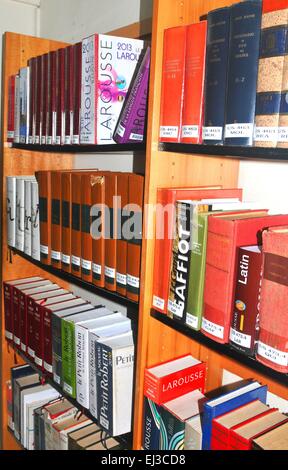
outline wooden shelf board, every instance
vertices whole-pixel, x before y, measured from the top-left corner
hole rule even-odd
[[[40,145],[18,144],[12,144],[12,149],[26,150],[35,152],[54,153],[60,153],[79,154],[83,153],[87,154],[104,153],[111,153],[115,154],[119,153],[123,153],[144,152],[146,147],[145,144],[128,144],[94,145]]]

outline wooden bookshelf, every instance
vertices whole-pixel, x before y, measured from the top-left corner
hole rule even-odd
[[[156,190],[160,187],[170,187],[200,185],[221,185],[225,188],[238,187],[239,164],[240,158],[251,157],[262,159],[287,159],[287,152],[254,151],[253,149],[225,149],[215,146],[191,146],[168,144],[159,144],[159,131],[162,61],[163,53],[163,33],[166,28],[198,22],[201,17],[211,10],[233,4],[234,0],[163,0],[154,0],[152,43],[152,55],[148,131],[146,155],[146,175],[145,204],[152,204],[156,202]],[[155,225],[155,216],[146,212],[144,222],[151,230],[149,239],[144,241],[142,259],[142,277],[139,318],[139,329],[135,419],[134,436],[134,449],[141,449],[143,406],[143,394],[144,368],[188,353],[208,363],[208,372],[206,388],[209,391],[222,385],[223,368],[244,378],[254,378],[268,385],[270,391],[284,398],[288,398],[287,385],[281,383],[252,366],[243,363],[228,354],[223,354],[214,347],[199,341],[199,338],[177,331],[165,322],[151,316],[154,255],[154,244],[153,237]]]

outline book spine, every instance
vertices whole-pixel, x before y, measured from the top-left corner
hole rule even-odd
[[[34,360],[35,356],[34,343],[34,328],[33,330],[34,324],[34,313],[35,305],[33,300],[28,298],[27,301],[27,328],[26,326],[27,332],[27,346],[26,344],[27,350],[27,355]]]
[[[62,320],[62,334],[61,332],[62,340],[62,363],[63,385],[63,389],[67,394],[73,398],[76,398],[76,373],[75,366],[76,362],[75,347],[75,325],[68,321]]]
[[[9,142],[13,143],[14,139],[14,135],[15,115],[15,80],[16,76],[14,75],[9,77],[8,88],[8,114],[7,135],[7,142]]]
[[[63,48],[57,51],[57,57],[56,80],[56,106],[57,110],[56,125],[56,145],[64,145],[65,127],[65,49]]]
[[[106,180],[105,176],[100,176],[95,181],[92,187],[92,226],[91,230],[92,236],[92,283],[99,287],[104,288],[105,284],[105,278],[104,274],[105,266],[105,226],[105,210],[104,206],[105,202],[105,188]]]
[[[280,12],[276,11],[263,12],[262,18],[260,52],[256,106],[254,145],[261,147],[276,147],[279,136],[279,117],[281,102],[281,96],[285,57],[287,53],[287,38],[288,30],[287,26],[288,16],[288,9],[284,9]],[[275,73],[270,72],[275,69]]]
[[[53,67],[53,63],[52,54],[56,55],[55,54],[55,53],[50,52],[48,53],[47,64],[47,81],[46,94],[47,92],[46,99],[46,145],[51,145],[52,143],[52,83]]]
[[[230,33],[230,43],[228,75],[226,117],[225,134],[225,145],[251,146],[253,142],[256,100],[260,38],[262,10],[262,2],[249,1],[247,2],[238,4],[231,6]]]
[[[29,145],[34,143],[33,130],[33,114],[34,106],[35,84],[35,79],[36,81],[35,72],[35,68],[36,58],[31,58],[28,62],[29,70],[30,70],[29,97],[29,132],[28,141]]]
[[[14,397],[14,405],[13,409],[14,421],[14,434],[16,438],[19,442],[21,438],[20,433],[20,429],[21,409],[21,391],[19,385],[16,383],[14,383],[13,391]]]
[[[81,278],[81,174],[72,174],[72,178],[71,182],[72,188],[72,214],[71,237],[71,273],[75,276]]]
[[[27,352],[27,298],[25,294],[25,293],[20,292],[19,309],[19,315],[20,329],[20,333],[21,351],[25,353]]]
[[[81,127],[80,144],[96,144],[97,140],[96,129],[96,111],[95,107],[98,82],[98,77],[96,76],[96,72],[98,64],[98,35],[94,35],[87,38],[82,41],[82,73],[81,96]]]
[[[13,341],[15,346],[19,349],[21,344],[20,337],[20,291],[16,288],[14,287],[12,291],[13,292],[12,299],[13,322]]]
[[[113,138],[119,144],[124,143],[143,142],[145,137],[146,118],[148,99],[149,74],[150,70],[150,47],[148,47],[142,60],[139,64],[137,73],[135,76],[120,115]]]
[[[160,411],[161,419],[162,431],[160,434],[160,450],[170,451],[175,450],[179,451],[184,450],[185,428],[185,423],[181,421],[175,416],[167,410],[162,407]]]
[[[35,304],[33,319],[33,344],[34,344],[33,348],[35,356],[34,355],[34,360],[37,366],[43,371],[43,357],[44,353],[43,342],[43,309],[41,305]]]
[[[33,85],[32,83],[33,91],[32,114],[32,136],[33,144],[37,143],[36,142],[36,133],[37,117],[38,97],[38,89],[39,91],[38,76],[37,74],[38,70],[38,59],[39,58],[35,57],[32,64],[33,70]]]
[[[88,342],[89,332],[80,326],[76,325],[75,328],[76,357],[76,396],[77,402],[83,406],[84,408],[89,409],[89,370],[88,355],[89,347]]]
[[[160,142],[180,142],[182,122],[182,115],[184,95],[185,71],[186,43],[187,28],[184,25],[179,27],[167,29],[164,33],[164,48],[163,55],[162,78],[160,121]]]
[[[92,283],[92,248],[91,225],[92,222],[91,217],[92,191],[93,175],[83,175],[81,178],[81,276],[83,280],[87,282]]]
[[[36,175],[38,181],[39,187],[39,209],[40,231],[40,256],[41,262],[47,265],[51,265],[51,172],[38,172]]]
[[[193,223],[192,240],[189,273],[189,284],[187,305],[186,318],[186,325],[198,332],[201,328],[203,309],[206,260],[207,241],[208,223],[208,215],[197,213],[197,219]]]
[[[112,367],[111,350],[101,343],[97,343],[96,348],[96,362],[97,384],[97,414],[100,425],[113,437],[113,374]]]
[[[50,81],[51,105],[51,112],[50,116],[51,122],[50,124],[49,141],[51,137],[51,144],[56,146],[57,142],[57,122],[58,110],[57,106],[58,102],[58,97],[60,92],[58,83],[57,82],[58,73],[59,65],[59,58],[58,51],[51,53],[51,77]]]
[[[129,175],[129,194],[128,192],[129,211],[128,218],[132,213],[134,221],[133,228],[135,233],[131,233],[126,229],[129,228],[123,225],[122,229],[124,237],[128,240],[127,243],[127,298],[136,302],[139,302],[140,294],[140,282],[141,260],[142,239],[143,219],[144,184],[144,178],[140,175]]]
[[[161,418],[160,411],[160,407],[151,400],[145,397],[144,400],[144,407],[143,430],[143,439],[142,446],[145,451],[154,450],[160,450],[160,422]]]
[[[47,124],[48,96],[49,74],[49,56],[50,55],[46,54],[42,56],[42,67],[41,82],[42,86],[41,91],[41,115],[40,119],[41,125],[41,129],[40,133],[41,135],[41,145],[46,145]]]
[[[106,176],[105,199],[105,204],[107,213],[106,217],[105,244],[105,289],[112,291],[116,291],[116,273],[117,251],[117,235],[118,231],[117,220],[117,212],[114,207],[115,197],[117,190],[118,178],[116,174],[112,174]]]
[[[24,252],[24,234],[25,228],[24,221],[25,209],[24,211],[25,197],[25,190],[24,179],[17,179],[16,182],[16,244],[15,242],[16,247],[19,251]]]
[[[253,252],[240,247],[238,255],[238,266],[237,281],[235,295],[235,301],[230,333],[230,344],[236,349],[249,356],[254,356],[258,342],[259,328],[259,307],[261,286],[262,274],[262,252]]]
[[[61,195],[61,181],[62,173],[59,171],[55,172],[51,172],[51,265],[59,270],[61,267],[61,247],[62,243],[61,236],[61,220],[62,216],[61,211],[62,206]]]
[[[35,134],[34,143],[36,144],[40,144],[40,137],[41,115],[41,101],[42,81],[41,83],[42,75],[42,56],[38,56],[36,59],[36,99],[35,120]]]
[[[61,235],[62,245],[61,249],[62,253],[61,258],[61,269],[66,272],[71,273],[71,232],[72,210],[72,192],[71,173],[63,172],[61,178],[61,184],[62,210],[61,208],[62,216],[62,222]]]
[[[207,22],[206,20],[201,22],[187,27],[186,58],[184,97],[181,138],[181,142],[185,143],[202,144],[202,129],[203,121],[204,99],[205,66],[206,56]]]
[[[96,419],[98,418],[97,411],[97,385],[96,362],[96,344],[97,346],[96,337],[90,333],[89,336],[89,408],[90,412]]]
[[[16,220],[15,222],[16,214],[16,177],[7,177],[6,181],[7,205],[7,242],[8,246],[14,248],[16,245]]]
[[[34,260],[40,261],[40,230],[39,207],[39,188],[38,183],[33,181],[31,184],[31,255]]]
[[[193,206],[181,202],[177,202],[176,211],[176,236],[173,243],[173,249],[170,276],[170,290],[168,304],[168,316],[178,321],[185,322],[189,279],[190,251],[191,243]]]
[[[56,384],[63,386],[62,369],[62,323],[61,319],[56,315],[52,314],[52,327],[51,325],[52,331],[52,361],[53,379]]]
[[[203,138],[204,144],[223,144],[225,119],[226,98],[229,46],[230,12],[230,8],[222,8],[208,13],[207,53],[206,62],[205,87],[205,106],[204,117]]]
[[[14,143],[20,143],[20,78],[18,74],[15,78],[15,102],[14,123]]]
[[[13,333],[14,327],[13,329],[12,298],[12,287],[11,287],[5,283],[3,283],[4,295],[4,304],[5,326],[5,337],[8,341],[12,342],[13,340]]]
[[[73,131],[73,102],[74,72],[74,53],[73,46],[70,46],[65,49],[65,111],[65,134],[64,145],[71,145],[72,141]]]
[[[31,224],[32,215],[31,208],[32,210],[31,199],[32,181],[25,181],[24,183],[25,203],[24,208],[25,206],[24,213],[24,224],[25,228],[24,237],[24,250],[25,254],[31,257],[32,253],[32,222]]]
[[[82,43],[78,43],[74,46],[74,78],[75,76],[74,85],[74,99],[73,110],[74,108],[73,117],[73,134],[72,145],[76,145],[80,144],[80,120],[81,98],[81,82],[82,60]]]
[[[52,342],[51,325],[51,321],[52,313],[48,310],[50,309],[45,309],[43,315],[43,368],[46,374],[48,374],[51,378],[52,376]]]
[[[127,289],[127,239],[125,235],[125,229],[126,215],[124,211],[127,207],[129,198],[129,176],[124,174],[118,176],[117,183],[117,211],[118,215],[117,218],[119,222],[118,227],[119,232],[117,237],[116,258],[117,256],[116,265],[116,289],[119,294],[126,297]]]

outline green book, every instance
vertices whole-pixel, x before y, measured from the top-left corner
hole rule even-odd
[[[89,322],[101,317],[112,313],[109,309],[103,308],[98,308],[100,309],[85,312],[61,319],[62,356],[62,367],[63,389],[67,394],[73,398],[76,398],[76,349],[75,326],[77,323]]]

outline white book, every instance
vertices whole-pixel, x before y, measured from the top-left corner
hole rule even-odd
[[[68,451],[68,434],[77,430],[92,423],[93,422],[84,415],[82,415],[79,419],[74,417],[69,417],[71,418],[66,419],[59,423],[54,425],[52,429],[53,437],[53,450]]]
[[[110,325],[114,323],[121,322],[126,318],[120,312],[109,315],[107,318],[101,318],[85,323],[80,323],[75,325],[76,362],[76,397],[78,402],[85,408],[89,409],[89,333],[99,326]]]
[[[24,252],[24,239],[25,219],[25,211],[24,207],[25,201],[25,186],[24,179],[18,178],[16,181],[16,241],[15,245],[18,250]]]
[[[16,244],[16,177],[10,176],[6,178],[7,194],[7,242],[9,247],[15,248]]]
[[[184,450],[202,450],[202,442],[203,434],[201,414],[199,414],[187,420],[185,424],[185,431]]]
[[[97,411],[99,423],[112,437],[124,434],[131,432],[133,387],[134,363],[134,345],[132,331],[125,334],[111,338],[98,341],[96,354],[97,362],[97,383],[98,411]]]
[[[25,67],[20,69],[20,82],[19,86],[20,90],[20,143],[24,144],[28,143],[29,131],[29,104],[30,82],[30,67]]]
[[[31,191],[32,181],[28,180],[24,180],[24,198],[25,202],[24,209],[24,251],[26,255],[31,256],[32,254],[32,226],[31,221],[32,217],[31,210]]]
[[[40,231],[39,208],[39,186],[37,180],[31,182],[31,255],[34,260],[40,261]]]
[[[15,99],[14,126],[14,143],[20,143],[20,78],[18,74],[15,78]]]
[[[21,444],[28,450],[34,450],[34,411],[41,406],[43,406],[49,402],[56,399],[60,397],[60,394],[53,388],[49,385],[41,385],[37,387],[34,387],[33,389],[22,392],[22,402],[23,418],[21,421]]]
[[[53,450],[54,446],[53,435],[53,430],[52,426],[70,417],[74,417],[77,413],[78,410],[66,399],[63,400],[61,399],[52,404],[44,407],[43,412],[44,419],[45,437],[45,450]]]
[[[97,385],[96,362],[96,345],[98,340],[119,335],[131,331],[131,320],[127,318],[123,318],[121,321],[116,322],[112,324],[100,325],[96,328],[89,332],[89,409],[91,414],[97,419]]]

